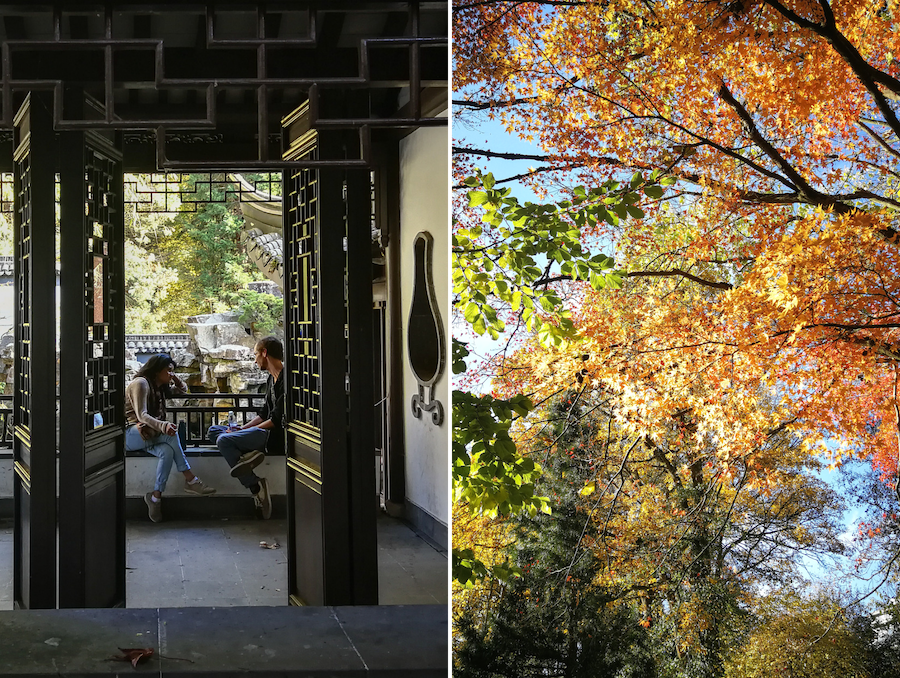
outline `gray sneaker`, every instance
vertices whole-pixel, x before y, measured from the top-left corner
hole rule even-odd
[[[184,490],[187,493],[194,494],[200,496],[209,496],[216,493],[216,489],[204,484],[196,475],[193,482],[185,481]]]
[[[262,518],[267,519],[271,518],[272,508],[271,498],[268,490],[266,478],[260,478],[259,481],[260,490],[257,494],[253,495],[255,506],[260,512]]]
[[[237,463],[232,468],[230,474],[232,477],[239,478],[246,475],[263,462],[265,457],[264,453],[260,450],[254,450],[241,455]]]
[[[161,505],[161,498],[158,502],[153,502],[152,497],[152,492],[148,492],[144,497],[145,502],[148,507],[148,511],[151,521],[156,522],[161,522],[162,518]]]

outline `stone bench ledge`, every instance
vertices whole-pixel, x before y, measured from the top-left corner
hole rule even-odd
[[[0,612],[0,675],[31,676],[96,676],[150,674],[173,678],[200,675],[228,677],[256,674],[289,678],[359,677],[386,678],[445,678],[448,674],[448,609],[442,605],[416,606],[167,608],[145,609],[16,610]],[[120,648],[154,648],[154,655],[134,668],[128,663],[109,660]]]

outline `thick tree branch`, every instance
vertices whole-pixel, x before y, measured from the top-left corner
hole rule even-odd
[[[776,10],[789,20],[799,26],[810,30],[826,40],[851,69],[873,98],[887,123],[898,137],[900,137],[900,122],[879,85],[884,87],[896,96],[900,96],[900,81],[886,73],[870,65],[853,45],[837,28],[829,3],[825,0],[819,0],[825,14],[825,23],[821,24],[804,19],[777,0],[764,0],[764,2]]]
[[[547,161],[555,159],[555,156],[547,155],[538,155],[504,152],[462,147],[458,146],[452,146],[452,154],[457,155],[463,154],[510,160],[524,160]]]
[[[666,271],[640,271],[621,273],[622,277],[630,278],[635,277],[682,277],[704,286],[716,289],[729,290],[734,288],[732,284],[725,282],[713,281],[704,279],[679,269],[674,269]],[[554,275],[556,276],[543,277],[534,282],[535,287],[544,286],[555,282],[568,281],[574,281],[575,277],[564,275]]]
[[[754,195],[757,201],[774,203],[787,202],[801,202],[832,208],[837,213],[846,214],[856,209],[845,201],[860,199],[869,199],[894,208],[900,208],[900,202],[862,189],[850,194],[833,195],[825,194],[813,188],[803,176],[799,174],[769,141],[761,133],[746,108],[734,98],[727,86],[723,83],[718,94],[738,115],[752,140],[781,170],[795,185],[797,192],[795,201],[789,201],[790,194],[753,194],[748,192],[747,196]],[[885,229],[881,234],[888,240],[895,240],[897,235],[893,229]]]
[[[766,4],[772,7],[793,23],[803,28],[816,32],[823,30],[825,26],[809,20],[802,17],[788,8],[777,0],[764,0]]]
[[[642,120],[659,121],[700,142],[695,144],[679,144],[685,146],[708,146],[729,157],[751,168],[762,175],[779,182],[792,189],[797,189],[788,179],[750,159],[736,151],[691,130],[659,112],[649,115],[639,115],[622,104],[592,89],[581,86],[560,75],[571,87],[603,101],[627,113],[630,119],[637,121]],[[672,167],[684,157],[684,152],[673,162]]]
[[[727,290],[733,289],[733,285],[726,282],[714,281],[708,280],[679,269],[672,269],[667,271],[640,271],[624,273],[622,277],[672,277],[679,276],[704,286],[716,289]]]
[[[512,106],[531,103],[538,100],[536,97],[531,97],[527,98],[519,98],[501,101],[483,101],[479,102],[466,100],[456,99],[452,100],[452,105],[461,108],[465,108],[473,110],[486,110],[510,107]]]
[[[761,134],[752,117],[743,105],[736,100],[724,82],[718,90],[719,97],[735,111],[753,141],[781,170],[788,178],[793,185],[789,187],[799,190],[805,196],[811,196],[815,191],[803,177],[795,170],[769,141]]]

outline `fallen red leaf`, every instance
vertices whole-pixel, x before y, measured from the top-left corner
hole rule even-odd
[[[122,654],[121,656],[116,656],[112,657],[113,660],[122,661],[130,661],[135,669],[139,662],[150,657],[154,654],[153,648],[118,648]]]

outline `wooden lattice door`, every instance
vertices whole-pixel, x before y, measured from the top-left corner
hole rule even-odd
[[[291,169],[285,173],[284,190],[286,383],[287,491],[289,522],[289,588],[291,604],[316,605],[377,604],[376,495],[374,472],[374,407],[370,182],[368,170],[311,167]],[[317,160],[324,142],[312,129],[298,135],[295,124],[303,124],[303,110],[286,119],[287,160]],[[326,149],[333,158],[335,149]]]

